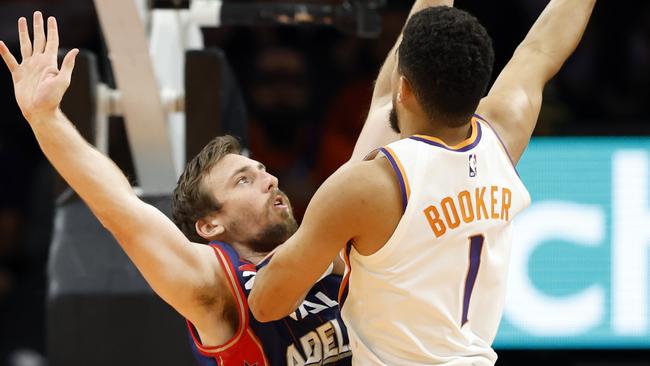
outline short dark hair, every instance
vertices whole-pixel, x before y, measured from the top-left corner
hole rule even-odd
[[[172,196],[172,220],[190,241],[207,244],[207,240],[198,235],[195,226],[196,221],[208,214],[220,210],[223,205],[210,193],[205,191],[202,184],[203,180],[214,166],[228,154],[241,154],[241,146],[237,139],[231,136],[227,135],[217,137],[207,144],[186,166],[177,183]]]
[[[477,19],[465,11],[445,6],[438,6],[425,9],[411,16],[403,32],[403,39],[399,47],[399,72],[408,80],[420,104],[430,119],[440,119],[450,124],[468,120],[475,111],[488,86],[494,62],[494,53],[491,40],[487,32]]]

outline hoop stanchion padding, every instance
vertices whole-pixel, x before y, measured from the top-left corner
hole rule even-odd
[[[188,161],[198,154],[201,150],[210,140],[219,135],[230,134],[240,138],[243,147],[248,148],[247,140],[248,134],[248,118],[245,103],[239,86],[223,52],[216,48],[210,48],[203,50],[194,50],[186,52],[185,80],[186,146],[186,160]]]
[[[194,365],[183,319],[154,293],[108,231],[104,229],[84,203],[73,195],[67,202],[59,203],[56,209],[54,231],[48,266],[47,337],[48,358],[51,366],[73,366],[158,365]],[[152,197],[144,200],[168,214],[170,210],[170,197]],[[149,244],[155,247],[157,243],[153,241]]]

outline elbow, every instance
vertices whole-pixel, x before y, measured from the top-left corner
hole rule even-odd
[[[289,315],[296,309],[289,289],[279,285],[282,281],[278,278],[269,278],[267,272],[274,273],[273,265],[278,263],[272,260],[270,264],[261,269],[257,274],[253,287],[248,297],[248,302],[249,308],[254,318],[258,321],[264,323],[279,320]]]
[[[253,316],[258,322],[263,323],[271,322],[278,319],[269,315],[268,311],[267,313],[263,308],[256,307],[252,307],[251,305],[251,311]]]
[[[282,318],[286,315],[277,312],[277,307],[275,307],[269,302],[259,298],[254,292],[251,292],[248,299],[249,308],[254,318],[261,323],[265,323],[274,321]]]

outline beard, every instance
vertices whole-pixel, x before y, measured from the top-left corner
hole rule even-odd
[[[298,227],[296,220],[295,220],[292,215],[281,223],[271,224],[266,227],[259,233],[257,237],[251,238],[248,243],[249,248],[258,253],[266,253],[270,252],[286,241],[297,231]]]
[[[399,125],[399,121],[396,109],[394,105],[396,104],[394,102],[393,105],[389,114],[389,120],[391,129],[395,132],[399,134],[401,133],[401,131]]]
[[[266,253],[270,252],[290,238],[298,230],[298,225],[293,215],[291,206],[288,198],[285,193],[276,188],[268,200],[266,207],[268,208],[267,214],[271,217],[276,214],[274,206],[275,199],[278,195],[282,195],[284,201],[289,208],[279,213],[281,220],[280,222],[271,222],[261,229],[256,235],[250,236],[241,242],[245,242],[248,248],[258,253]],[[236,233],[244,233],[246,230],[241,222],[238,222],[233,225],[233,231]]]

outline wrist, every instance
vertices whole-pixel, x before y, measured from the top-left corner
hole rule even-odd
[[[37,113],[24,113],[25,118],[32,127],[37,127],[44,124],[51,123],[54,121],[59,120],[65,116],[59,107],[54,109],[49,111],[41,111]]]

